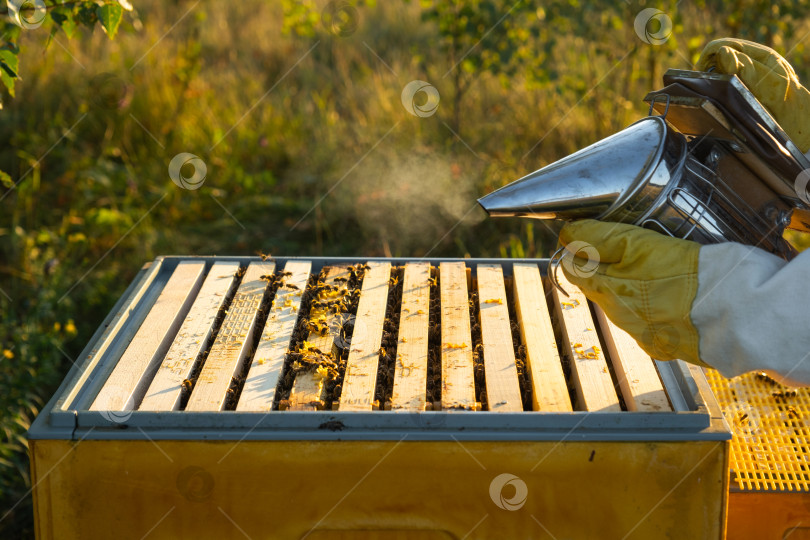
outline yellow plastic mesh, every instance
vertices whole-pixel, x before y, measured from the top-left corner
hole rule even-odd
[[[729,464],[732,488],[751,491],[810,491],[810,388],[793,389],[784,387],[763,373],[750,373],[727,380],[714,370],[706,369],[706,375],[733,434]]]

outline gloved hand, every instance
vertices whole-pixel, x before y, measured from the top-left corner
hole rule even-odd
[[[781,56],[772,49],[756,43],[738,39],[725,38],[710,42],[703,51],[696,65],[697,70],[704,71],[713,66],[720,72],[728,74],[736,74],[756,97],[769,111],[795,144],[805,153],[810,149],[810,92],[802,86],[792,66]]]
[[[595,271],[578,271],[594,268],[594,261],[585,260],[583,256],[593,255],[593,250],[580,249],[578,253],[567,254],[574,265],[562,264],[563,271],[570,282],[581,288],[586,297],[595,302],[602,308],[609,319],[633,336],[647,353],[659,360],[681,359],[693,363],[706,366],[700,359],[698,348],[699,337],[690,317],[690,310],[698,288],[698,258],[700,245],[691,241],[672,238],[657,232],[626,224],[583,220],[566,224],[560,234],[560,242],[575,249],[584,242],[595,248],[599,264]]]

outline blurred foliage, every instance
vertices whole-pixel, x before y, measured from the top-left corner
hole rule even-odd
[[[0,537],[30,537],[32,517],[24,430],[54,391],[102,319],[144,262],[162,254],[254,254],[260,251],[281,255],[547,257],[557,238],[546,223],[523,220],[487,220],[475,204],[475,198],[620,129],[646,114],[643,95],[658,86],[665,68],[689,68],[707,41],[727,35],[765,41],[787,56],[804,80],[810,80],[810,54],[800,38],[809,31],[806,1],[770,5],[760,1],[610,2],[603,0],[554,0],[547,2],[493,0],[335,1],[228,2],[180,0],[126,2],[47,2],[47,16],[40,28],[26,30],[4,22],[0,57],[5,109],[0,114],[0,183],[0,402],[5,412],[0,421]],[[442,98],[436,115],[419,119],[403,109],[400,95],[407,82],[419,79],[434,85]],[[198,190],[180,189],[167,175],[168,162],[181,151],[198,155],[207,165],[207,178]],[[661,46],[644,43],[634,32],[636,14],[648,6],[662,10],[672,21],[672,34]]]
[[[20,50],[17,44],[22,31],[43,28],[50,31],[51,38],[61,30],[69,38],[73,36],[79,23],[92,30],[98,22],[102,29],[111,39],[115,37],[123,17],[124,9],[132,11],[133,7],[127,0],[107,1],[76,1],[68,2],[53,0],[9,0],[4,14],[5,19],[1,27],[4,44],[0,50],[0,69],[5,72],[2,81],[13,97],[15,83],[19,76],[18,56]]]
[[[696,5],[721,15],[719,22],[733,36],[758,42],[778,49],[791,43],[797,36],[796,32],[802,32],[803,27],[795,22],[805,20],[810,14],[810,0],[796,0],[789,2],[773,2],[761,0],[696,0]],[[714,28],[710,22],[704,31],[711,32]]]

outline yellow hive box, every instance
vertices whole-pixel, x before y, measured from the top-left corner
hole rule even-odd
[[[164,257],[146,265],[103,323],[56,394],[29,431],[38,538],[304,538],[319,539],[424,538],[723,538],[728,484],[727,466],[730,431],[701,370],[681,362],[654,363],[567,283],[568,299],[545,281],[546,260],[281,259]]]

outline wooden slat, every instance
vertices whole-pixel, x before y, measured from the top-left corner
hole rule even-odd
[[[441,334],[442,382],[441,402],[443,410],[462,409],[472,409],[476,408],[471,334],[468,297],[468,278],[464,262],[442,262],[440,267]]]
[[[306,287],[312,263],[306,261],[289,261],[285,266],[281,284],[278,288],[268,315],[264,329],[250,366],[236,411],[267,411],[272,410],[276,395],[276,391],[297,319],[302,297]]]
[[[513,267],[514,293],[517,314],[523,343],[526,349],[526,360],[532,383],[533,410],[565,412],[573,411],[552,326],[539,269],[536,264],[522,263],[515,263]]]
[[[325,389],[323,377],[315,371],[310,371],[298,374],[295,378],[289,399],[288,410],[315,410],[323,407]],[[310,345],[326,354],[331,353],[336,361],[339,353],[334,341],[339,337],[345,314],[337,313],[332,313],[327,309],[311,308],[310,319],[322,319],[325,332],[310,331],[306,340]],[[345,267],[327,267],[324,273],[324,284],[331,287],[337,287],[338,296],[333,297],[338,299],[341,293],[348,291],[348,281],[351,272]],[[323,294],[314,300],[326,303],[328,296]]]
[[[170,411],[179,409],[184,381],[191,375],[211,335],[216,317],[235,281],[235,277],[240,265],[236,262],[217,262],[211,268],[196,298],[177,335],[149,387],[138,409],[153,411]]]
[[[372,410],[375,390],[383,328],[387,303],[391,265],[386,262],[370,262],[364,276],[346,370],[343,382],[339,409],[351,411]]]
[[[605,345],[628,410],[633,411],[672,411],[667,396],[652,359],[629,334],[610,321],[601,308],[595,306],[594,311],[598,320]]]
[[[273,274],[275,263],[268,261],[252,263],[248,266],[196,383],[186,407],[186,411],[220,411],[224,407],[233,376],[239,372],[251,347],[260,306],[269,282],[260,277]]]
[[[499,412],[514,412],[523,410],[508,310],[506,292],[501,265],[482,264],[477,266],[477,279],[486,391],[488,410]]]
[[[397,349],[397,355],[391,404],[392,409],[424,410],[426,405],[426,391],[428,356],[429,306],[430,294],[430,263],[413,262],[406,264],[403,279],[403,291]]]
[[[151,375],[160,363],[170,346],[202,283],[205,263],[185,261],[178,264],[158,298],[91,406],[90,410],[106,410],[113,411],[130,410],[136,407],[149,384]]]
[[[115,343],[120,340],[130,341],[148,312],[142,314],[135,306],[141,304],[149,307],[160,293],[154,285],[165,260],[159,259],[144,265],[112,310],[115,314],[103,328],[99,328],[90,340],[93,345],[91,350],[82,358],[77,358],[75,364],[82,369],[73,380],[69,392],[60,396],[54,406],[56,410],[68,409],[77,410],[88,409],[116,365],[111,362],[104,364],[105,357],[120,357],[124,349],[120,353],[116,352],[122,345]]]
[[[621,410],[604,354],[601,350],[595,324],[591,316],[586,298],[582,292],[565,278],[563,271],[558,273],[560,285],[571,295],[567,299],[554,287],[553,292],[555,299],[555,307],[562,327],[563,345],[566,352],[571,357],[572,377],[577,394],[579,407],[589,411],[617,411]]]
[[[294,387],[291,392],[288,403],[287,410],[310,411],[321,410],[324,406],[324,398],[325,390],[324,379],[315,372],[306,372],[298,375],[295,380]]]

